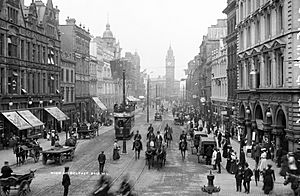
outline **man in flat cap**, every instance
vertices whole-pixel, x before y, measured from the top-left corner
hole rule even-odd
[[[68,173],[69,171],[69,167],[65,167],[65,173],[63,175],[62,184],[64,188],[64,196],[67,196],[68,195],[68,191],[70,184],[71,186],[70,179],[69,175]]]

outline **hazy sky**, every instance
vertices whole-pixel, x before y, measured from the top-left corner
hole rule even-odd
[[[137,52],[140,56],[142,69],[146,69],[149,74],[153,70],[152,76],[161,75],[165,75],[165,59],[170,43],[173,49],[175,58],[175,78],[180,79],[184,77],[184,69],[187,68],[187,64],[193,57],[199,53],[199,48],[203,35],[207,35],[207,28],[217,22],[217,19],[227,17],[222,12],[226,6],[227,0],[132,0],[52,0],[54,5],[60,9],[60,24],[65,24],[65,20],[68,16],[76,19],[78,25],[83,24],[90,29],[91,34],[95,36],[102,35],[105,30],[108,16],[113,34],[120,42],[122,50],[122,56],[127,52]],[[32,0],[25,0],[25,4],[29,5]],[[41,0],[45,3],[48,0]]]

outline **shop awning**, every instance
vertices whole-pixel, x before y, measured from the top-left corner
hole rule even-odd
[[[30,128],[32,128],[32,126],[28,123],[16,112],[3,112],[2,114],[4,115],[7,120],[8,120],[15,126],[20,130],[24,130]]]
[[[128,101],[135,102],[140,101],[140,100],[132,96],[129,96],[127,97]]]
[[[32,127],[36,127],[44,125],[44,123],[42,122],[34,115],[28,110],[24,110],[22,111],[17,111],[17,113],[23,117]]]
[[[100,108],[102,110],[107,110],[106,106],[104,105],[98,97],[92,97],[92,98],[95,102]]]
[[[59,121],[69,120],[68,119],[70,118],[62,112],[59,108],[55,107],[50,107],[48,108],[44,108],[49,114]]]

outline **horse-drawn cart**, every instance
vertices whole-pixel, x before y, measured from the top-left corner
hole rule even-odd
[[[74,157],[74,154],[76,146],[64,146],[62,147],[54,147],[48,150],[42,151],[42,159],[44,166],[47,162],[47,160],[53,160],[57,163],[61,165],[62,164],[67,160],[72,161]]]
[[[0,196],[9,196],[11,191],[12,190],[16,190],[18,196],[23,196],[28,195],[26,194],[30,192],[30,185],[34,176],[34,172],[36,171],[30,171],[30,172],[24,175],[13,175],[7,178],[0,178]]]
[[[96,135],[96,129],[91,126],[88,126],[84,124],[85,125],[83,125],[79,127],[77,132],[78,136],[78,139],[84,138],[83,139],[89,138],[90,139],[95,137]]]

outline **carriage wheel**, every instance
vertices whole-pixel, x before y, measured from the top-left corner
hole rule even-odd
[[[43,165],[46,165],[47,161],[47,155],[45,154],[43,154],[42,161]]]
[[[25,180],[23,181],[22,181],[18,190],[18,196],[23,196],[27,195],[27,194],[29,191],[29,183]]]
[[[9,196],[10,194],[10,190],[8,189],[4,191],[3,188],[5,188],[1,186],[0,189],[0,196]]]

